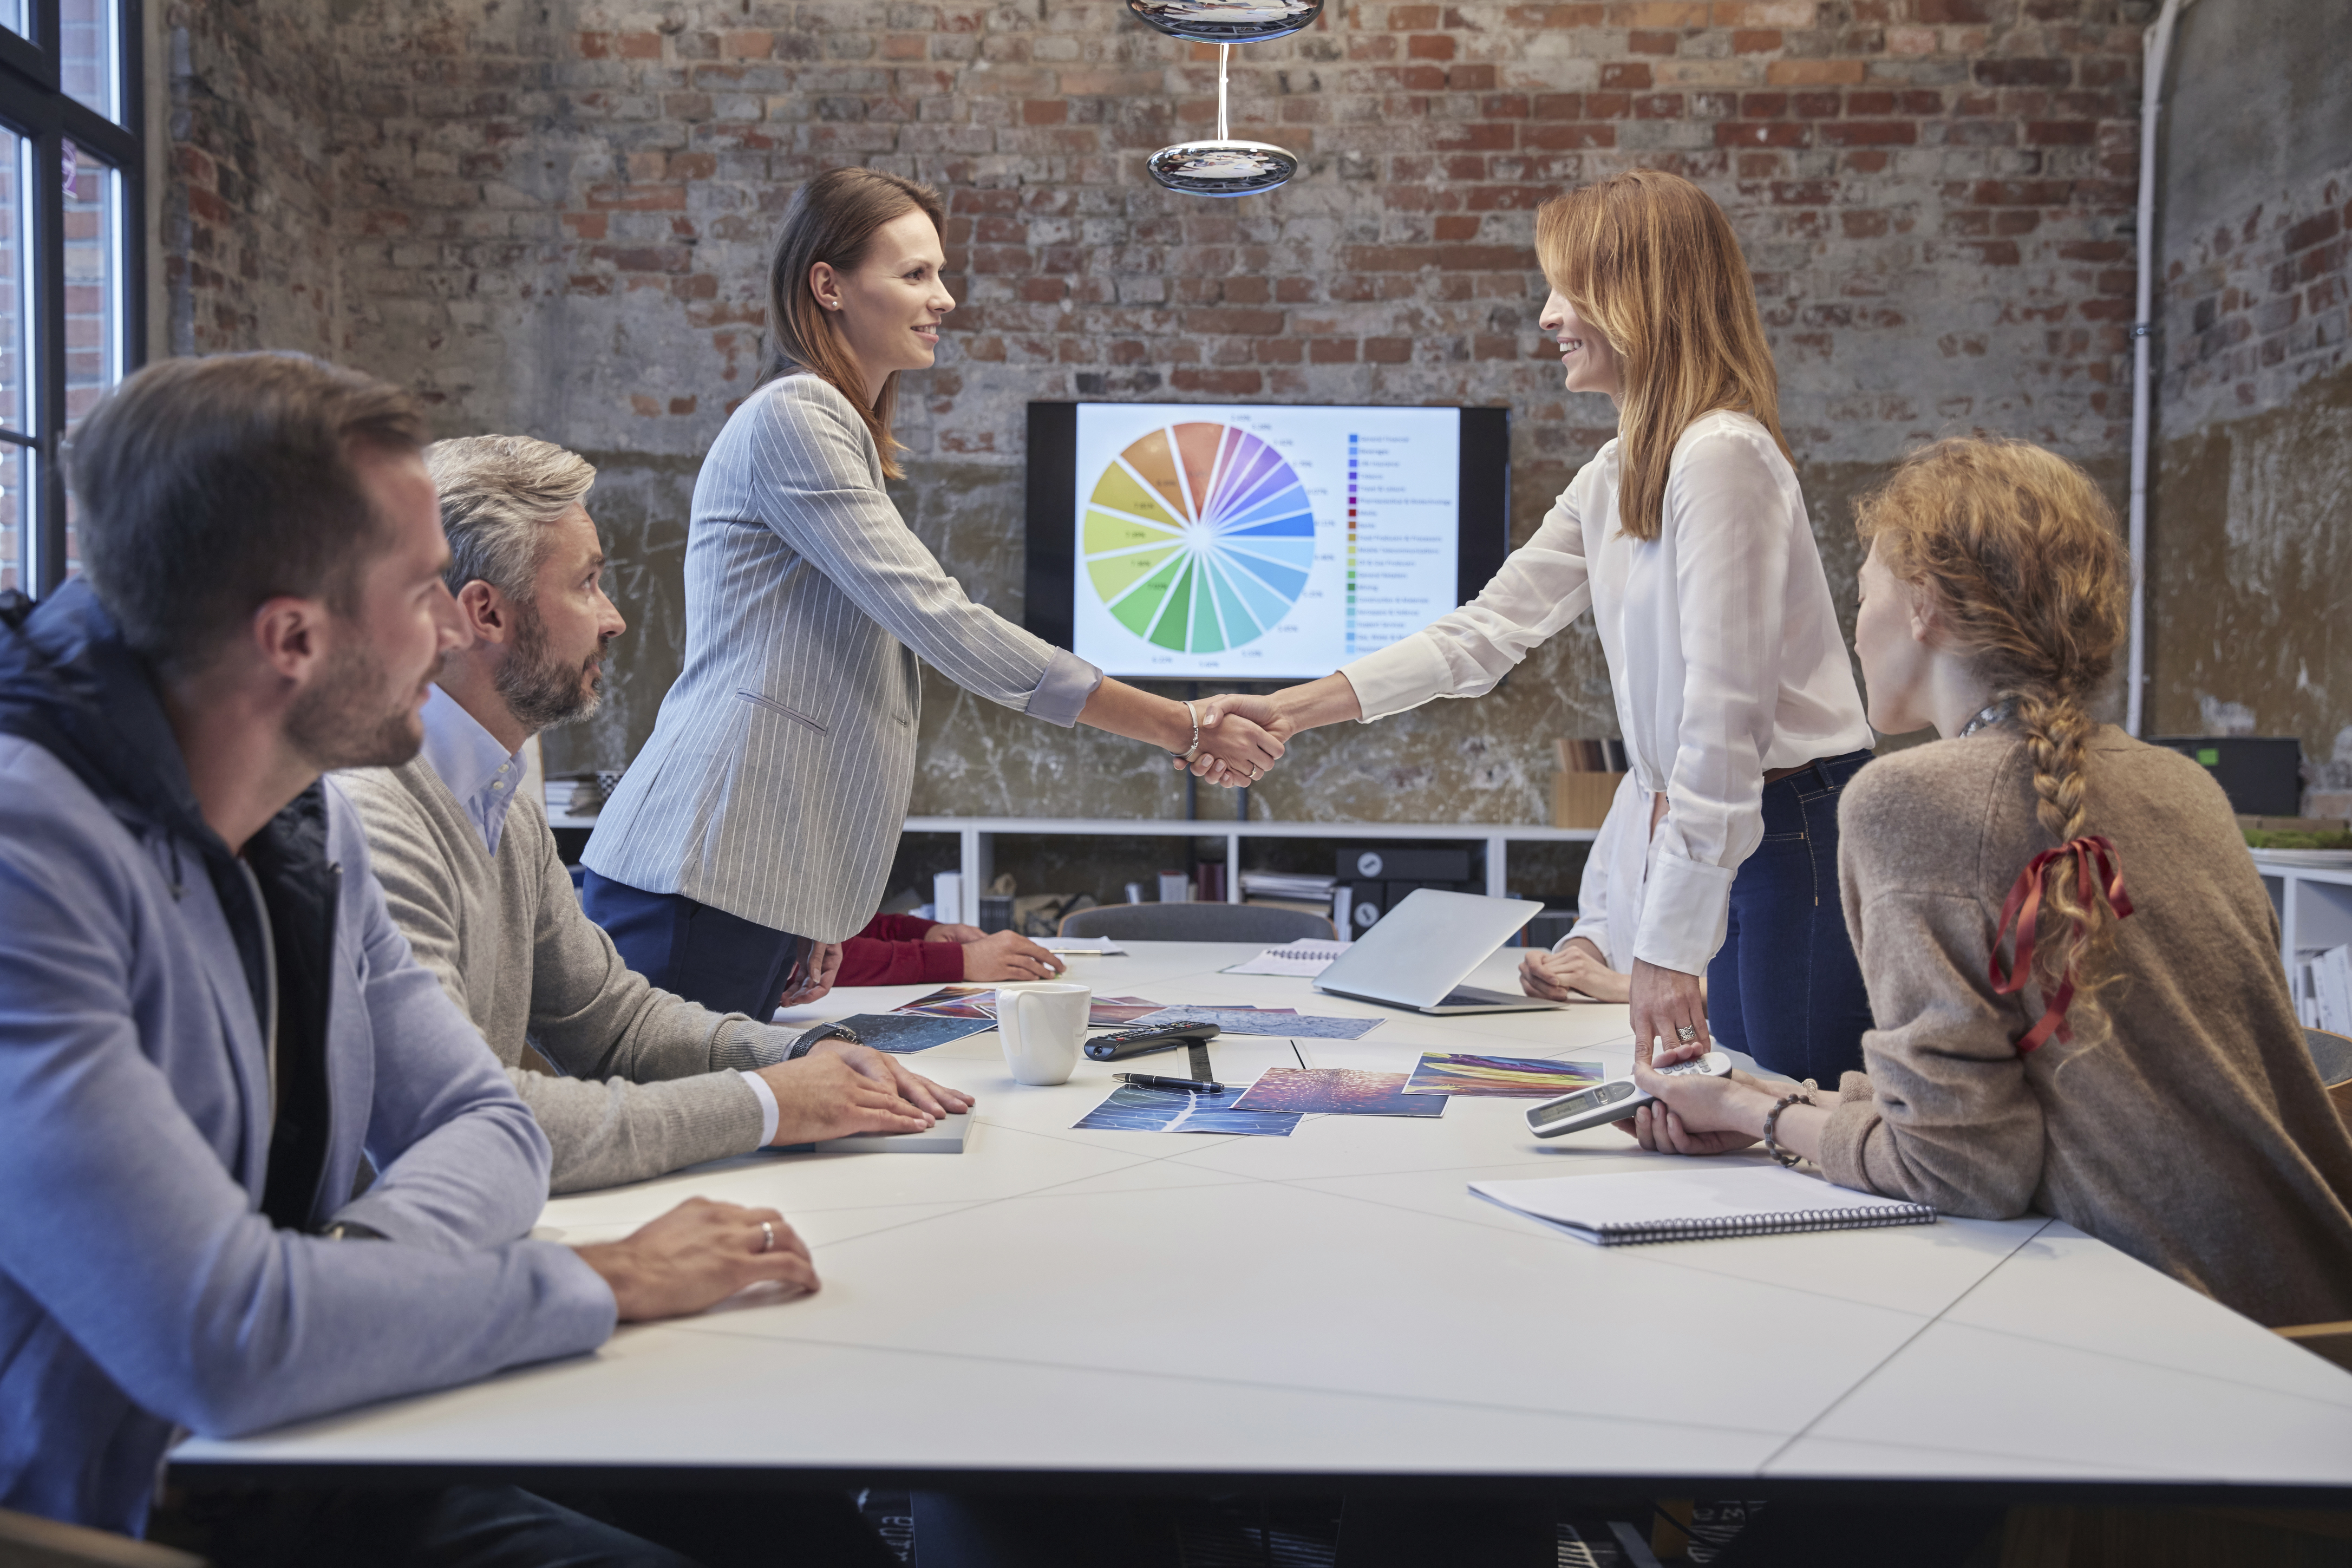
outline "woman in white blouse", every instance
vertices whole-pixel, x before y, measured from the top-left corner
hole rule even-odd
[[[1843,784],[1868,759],[1872,738],[1777,413],[1777,381],[1743,255],[1721,209],[1692,183],[1669,174],[1638,169],[1550,200],[1537,214],[1537,249],[1551,290],[1540,324],[1558,338],[1568,390],[1607,394],[1619,406],[1619,435],[1580,469],[1537,531],[1473,601],[1419,632],[1320,679],[1264,697],[1217,697],[1210,710],[1254,719],[1280,736],[1343,720],[1371,721],[1433,699],[1482,695],[1538,645],[1591,606],[1609,668],[1632,775],[1650,799],[1647,870],[1632,949],[1631,1014],[1637,1048],[1712,1039],[1748,1052],[1770,1069],[1829,1083],[1860,1063],[1859,1040],[1870,1015],[1837,898],[1835,807]]]

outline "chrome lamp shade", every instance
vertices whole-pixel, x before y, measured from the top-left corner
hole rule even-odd
[[[1153,179],[1171,192],[1227,198],[1271,189],[1288,182],[1298,170],[1297,157],[1282,148],[1257,142],[1221,139],[1168,146],[1150,155],[1146,166]]]
[[[1146,168],[1157,184],[1177,193],[1216,197],[1238,196],[1273,189],[1294,178],[1300,167],[1297,156],[1278,146],[1231,137],[1228,116],[1230,53],[1233,44],[1284,37],[1310,26],[1322,12],[1323,0],[1126,0],[1131,12],[1159,31],[1185,40],[1219,44],[1218,98],[1215,138],[1168,146],[1149,156]]]
[[[1161,33],[1192,41],[1227,44],[1265,41],[1288,36],[1310,26],[1323,10],[1323,0],[1126,0],[1130,12]]]

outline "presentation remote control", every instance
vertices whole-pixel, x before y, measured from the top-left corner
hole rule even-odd
[[[1170,1049],[1214,1037],[1221,1032],[1216,1025],[1205,1022],[1139,1026],[1111,1031],[1088,1040],[1084,1048],[1087,1057],[1097,1061],[1110,1061]]]
[[[1551,1138],[1628,1119],[1642,1106],[1652,1102],[1655,1097],[1639,1089],[1631,1075],[1542,1102],[1526,1112],[1529,1128],[1538,1138]],[[1701,1057],[1660,1069],[1661,1076],[1727,1076],[1732,1071],[1733,1059],[1725,1052],[1710,1051]]]

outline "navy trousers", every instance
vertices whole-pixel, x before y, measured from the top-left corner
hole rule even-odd
[[[1737,873],[1730,893],[1727,938],[1708,969],[1708,1026],[1711,1038],[1748,1055],[1771,1070],[1834,1091],[1843,1071],[1862,1069],[1861,1037],[1872,1026],[1868,998],[1844,921],[1839,891],[1837,805],[1843,787],[1873,754],[1860,751],[1813,765],[1763,787],[1763,840]]]
[[[718,1012],[744,1014],[761,1023],[770,1019],[787,987],[798,980],[814,944],[795,935],[768,928],[677,894],[650,893],[604,878],[589,869],[582,879],[582,905],[586,914],[610,935],[625,963],[654,985]]]

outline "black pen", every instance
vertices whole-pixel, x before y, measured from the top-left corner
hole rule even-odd
[[[1150,1089],[1170,1089],[1196,1092],[1223,1092],[1226,1087],[1214,1081],[1132,1073],[1114,1074],[1115,1079],[1131,1085]]]

